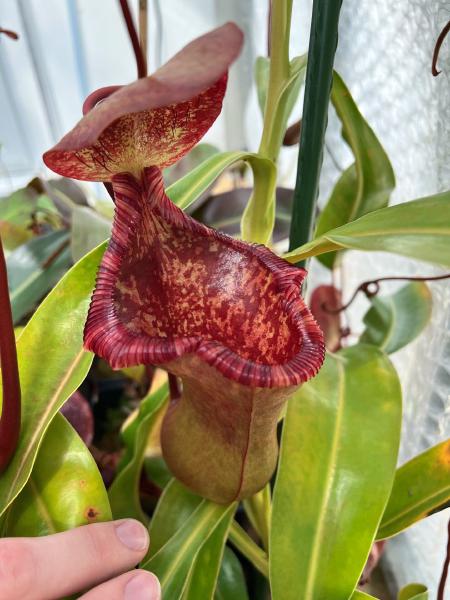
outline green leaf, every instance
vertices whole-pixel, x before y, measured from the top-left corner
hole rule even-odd
[[[0,198],[0,219],[17,224],[24,225],[29,224],[31,212],[34,210],[36,193],[28,187],[26,187],[12,193],[10,196]]]
[[[351,220],[346,218],[344,210],[351,206],[352,200],[356,197],[357,187],[357,174],[355,162],[342,173],[335,186],[324,210],[320,215],[315,235],[318,237],[322,233]],[[319,256],[318,258],[322,264],[331,270],[335,265],[337,254],[336,252],[328,252]]]
[[[172,479],[170,483],[165,488],[160,498],[151,521],[149,531],[151,539],[151,545],[147,556],[144,560],[144,562],[156,554],[176,533],[199,506],[202,501],[202,498],[194,494],[175,479]]]
[[[147,477],[160,488],[164,489],[172,479],[172,476],[162,456],[147,456],[144,460],[144,467]]]
[[[450,191],[375,211],[350,223],[332,230],[283,256],[288,262],[296,263],[309,257],[340,249],[353,249],[371,251],[384,251],[398,254],[432,263],[450,266]]]
[[[372,306],[363,318],[366,328],[361,336],[360,341],[378,346],[388,354],[392,353],[412,342],[423,330],[431,319],[432,305],[432,297],[428,287],[424,282],[412,282],[402,288],[394,294],[380,297],[376,296],[371,299]]]
[[[33,238],[10,253],[7,258],[7,264],[11,303],[14,323],[20,321],[27,313],[31,311],[46,293],[52,288],[71,265],[70,251],[68,247],[69,237],[68,231],[56,231],[45,235]]]
[[[249,159],[260,160],[258,155],[240,151],[234,151],[230,152],[223,152],[212,156],[197,167],[192,171],[168,187],[166,190],[168,197],[180,208],[184,210],[190,206],[215,180],[220,174],[235,163]]]
[[[93,356],[83,350],[83,330],[97,270],[106,245],[102,245],[88,255],[70,270],[45,299],[22,332],[17,343],[19,370],[22,393],[22,421],[20,438],[17,450],[7,469],[0,477],[0,516],[24,487],[30,475],[40,445],[47,428],[57,412],[68,397],[76,390],[84,379],[90,367]]]
[[[427,587],[421,584],[412,583],[408,585],[401,590],[398,595],[397,600],[428,600],[429,597]]]
[[[214,596],[214,600],[248,600],[248,595],[242,565],[234,553],[230,548],[225,546],[223,558],[218,578],[216,590]]]
[[[407,462],[397,470],[392,491],[377,534],[377,539],[383,539],[397,534],[419,520],[448,507],[450,502],[450,439],[429,449]]]
[[[289,402],[283,432],[278,473],[274,492],[270,546],[270,570],[273,600],[311,600],[316,598],[337,599],[348,598],[354,590],[366,561],[390,492],[395,471],[401,426],[401,391],[397,373],[387,357],[377,347],[357,345],[328,356],[317,377],[305,384]]]
[[[252,167],[254,180],[253,185],[253,192],[242,216],[241,223],[241,236],[243,240],[254,243],[268,244],[271,238],[275,221],[275,196],[277,172],[275,165],[271,160],[264,158],[257,158],[252,157],[246,159]]]
[[[74,205],[72,213],[71,232],[71,249],[73,260],[77,261],[101,243],[110,236],[112,224],[110,220],[90,208],[82,206]]]
[[[3,536],[38,536],[52,534],[93,522],[111,520],[111,514],[107,493],[95,462],[88,449],[71,426],[62,415],[57,414],[51,423],[40,447],[30,478],[22,491],[7,511]]]
[[[158,553],[182,528],[204,501],[198,496],[189,491],[174,478],[166,487],[159,501],[150,525],[150,536],[152,541],[148,556],[143,560],[146,562]],[[191,600],[213,598],[214,591],[222,558],[223,550],[230,525],[234,514],[234,509],[228,517],[222,520],[202,546],[198,548],[196,556],[191,555],[192,560],[185,577],[187,581],[183,583],[184,594],[182,599]]]
[[[268,85],[269,81],[270,59],[264,56],[258,56],[256,59],[254,69],[254,76],[256,85],[259,108],[260,108],[261,114],[264,117]]]
[[[351,595],[351,600],[377,600],[375,597],[364,592],[357,590]]]
[[[254,181],[254,190],[245,212],[243,231],[244,236],[251,236],[253,241],[257,241],[261,243],[267,243],[272,233],[275,217],[275,204],[276,168],[273,162],[256,154],[238,151],[216,154],[205,161],[190,173],[167,188],[167,195],[176,205],[183,209],[187,208],[207,189],[224,170],[236,162],[241,161],[248,162],[253,171]]]
[[[183,600],[213,600],[220,570],[229,529],[234,515],[234,511],[230,511],[227,517],[223,518],[213,532],[202,546],[192,567],[182,596]]]
[[[109,497],[113,514],[115,519],[128,518],[135,518],[146,524],[148,519],[141,506],[139,492],[140,478],[144,460],[145,451],[148,439],[168,396],[168,389],[166,384],[153,393],[142,400],[137,417],[133,420],[128,429],[128,435],[125,436],[126,448],[125,458],[122,462],[120,471],[114,480],[109,490]]]
[[[191,577],[192,569],[201,549],[215,531],[224,521],[231,522],[236,508],[236,504],[225,506],[219,505],[209,501],[200,499],[200,503],[190,515],[162,547],[148,559],[144,559],[141,567],[153,572],[157,575],[161,583],[163,596],[175,600],[180,600],[188,582],[188,576]],[[152,537],[152,526],[149,533]],[[166,493],[170,486],[165,489]],[[153,544],[155,539],[153,533]]]
[[[388,206],[390,195],[395,186],[395,176],[389,159],[375,134],[358,109],[348,89],[339,75],[335,71],[334,76],[331,98],[342,125],[342,135],[349,145],[355,158],[355,164],[351,166],[343,173],[319,219],[316,232],[316,238],[330,230],[345,224],[373,211]],[[336,253],[331,255],[322,255],[319,260],[326,266],[332,268],[336,258]]]
[[[167,187],[182,177],[189,173],[203,162],[212,156],[219,153],[220,151],[217,147],[211,144],[202,142],[198,144],[179,161],[173,165],[165,169],[164,170],[164,180]]]

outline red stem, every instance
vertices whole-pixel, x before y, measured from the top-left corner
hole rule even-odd
[[[446,582],[448,574],[449,567],[450,561],[450,521],[449,519],[448,528],[448,537],[446,555],[444,562],[440,581],[438,589],[437,600],[445,600],[444,597]]]
[[[437,76],[442,72],[437,69],[437,62],[439,55],[440,50],[443,42],[450,30],[450,20],[443,29],[439,35],[435,46],[433,54],[431,71],[433,76]]]
[[[353,302],[359,292],[363,291],[369,299],[374,296],[379,292],[380,285],[379,287],[380,282],[387,281],[436,281],[450,278],[450,272],[449,274],[434,276],[422,277],[400,276],[384,277],[373,280],[363,282],[358,286],[348,302],[337,309],[329,309],[326,304],[322,305],[323,310],[331,314],[337,314],[347,309]],[[370,289],[372,286],[374,289]]]
[[[19,35],[14,31],[6,29],[0,27],[0,34],[4,34],[10,38],[14,40],[18,40],[19,39]]]
[[[0,238],[0,363],[1,367],[3,395],[2,402],[2,411],[0,419],[0,472],[4,471],[8,465],[16,449],[19,437],[21,418],[21,397],[19,375],[14,331],[8,285],[6,265],[2,244]]]
[[[147,76],[147,62],[139,42],[139,38],[136,29],[129,6],[127,0],[119,0],[122,11],[135,56],[138,74],[138,78],[142,78]]]

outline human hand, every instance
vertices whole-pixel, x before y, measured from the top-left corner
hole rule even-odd
[[[69,531],[39,538],[6,538],[0,540],[0,600],[57,600],[78,592],[86,592],[79,600],[160,600],[161,594],[158,580],[154,575],[146,571],[134,569],[135,565],[143,558],[147,551],[149,543],[149,537],[147,531],[138,521],[128,519],[115,522],[92,524]]]

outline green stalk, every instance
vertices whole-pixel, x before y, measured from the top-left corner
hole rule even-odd
[[[298,160],[298,166],[290,234],[290,251],[308,242],[312,237],[320,174],[323,158],[323,149],[328,113],[328,108],[333,76],[333,63],[337,45],[339,16],[343,0],[314,0],[308,57],[301,136]]]
[[[254,171],[254,190],[241,219],[241,236],[244,241],[266,244],[270,243],[275,220],[276,169],[275,162],[278,156],[284,133],[280,134],[277,120],[284,107],[286,100],[280,100],[281,93],[290,77],[289,44],[292,4],[292,0],[272,0],[270,47],[271,51],[269,77],[264,116],[263,132],[258,153],[260,157],[268,159],[268,166],[260,175]],[[267,177],[271,169],[274,171],[274,185],[272,189],[264,184],[264,177]]]
[[[243,500],[243,507],[253,527],[259,536],[266,551],[268,551],[269,545],[269,536],[271,517],[271,493],[270,482],[263,489],[253,496],[247,499]]]
[[[273,125],[279,106],[279,96],[290,75],[289,48],[292,7],[292,0],[272,0],[270,43],[270,57],[269,78],[264,115],[263,131],[259,150],[259,154],[276,162],[280,147],[278,132],[274,131]]]
[[[267,554],[254,542],[236,521],[233,521],[229,531],[229,540],[253,565],[258,571],[268,579],[269,577],[269,570]]]

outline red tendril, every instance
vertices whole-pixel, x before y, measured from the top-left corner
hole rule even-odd
[[[450,561],[450,521],[449,519],[448,528],[448,537],[446,555],[444,562],[440,581],[438,589],[437,600],[444,600],[445,587],[449,569]]]
[[[15,339],[8,285],[6,265],[2,244],[0,239],[0,361],[2,377],[2,410],[0,420],[0,472],[4,471],[8,465],[16,449],[19,437],[21,418],[21,396]]]
[[[450,31],[450,20],[442,30],[437,39],[433,54],[431,71],[433,76],[437,76],[442,72],[437,69],[437,63],[441,47],[447,35]]]
[[[11,30],[5,29],[0,27],[0,34],[3,34],[14,40],[18,40],[19,39],[19,35],[15,32]]]
[[[130,9],[127,0],[119,0],[122,11],[135,56],[138,74],[138,78],[142,78],[147,76],[147,62],[141,47],[136,29]]]
[[[323,310],[331,314],[337,314],[348,309],[355,299],[359,292],[364,292],[367,298],[371,298],[377,295],[380,289],[380,282],[389,281],[436,281],[450,278],[450,273],[444,275],[424,277],[416,277],[400,276],[384,277],[373,280],[362,282],[356,289],[348,302],[344,305],[336,309],[329,309],[325,302],[322,306]]]

